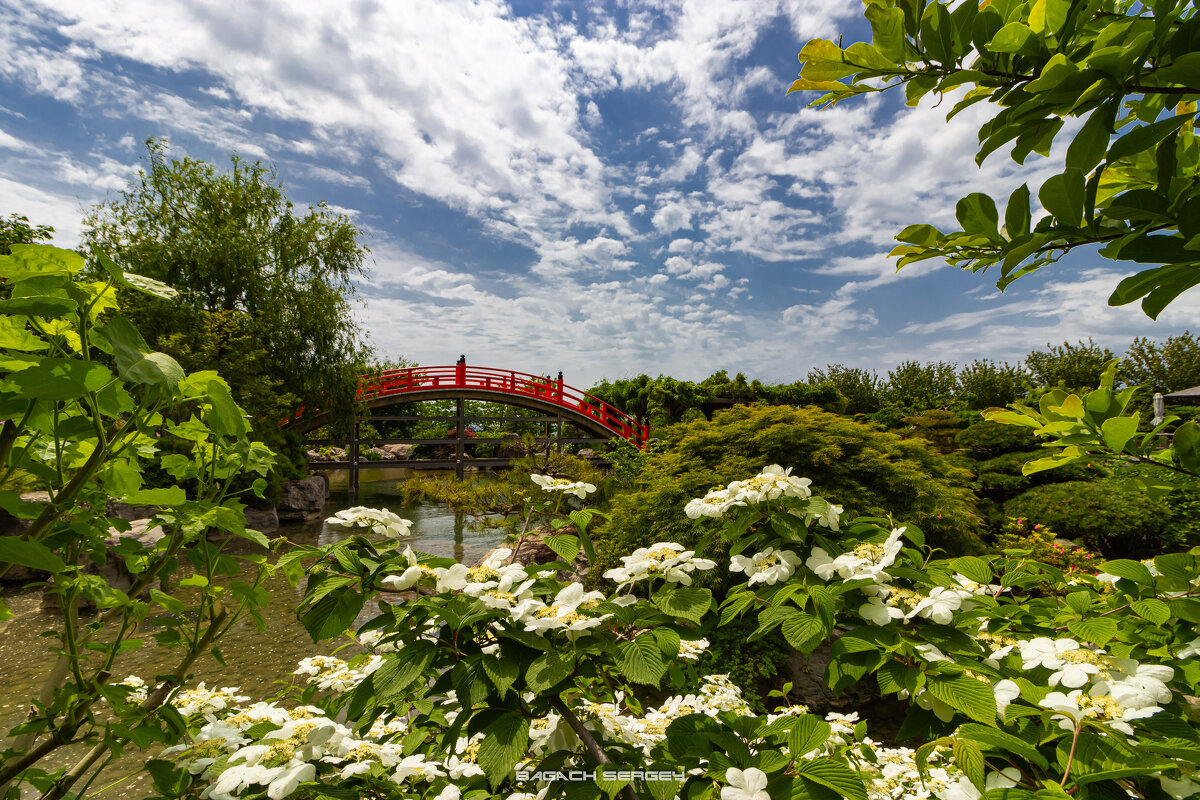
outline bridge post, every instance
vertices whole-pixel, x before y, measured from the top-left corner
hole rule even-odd
[[[350,462],[348,478],[348,490],[351,500],[357,500],[360,479],[359,470],[360,447],[359,449],[360,424],[356,407],[352,414],[351,421],[351,440],[348,454]]]
[[[465,435],[465,405],[463,397],[457,397],[456,402],[456,477],[461,481],[464,477],[464,469],[465,447],[464,443]],[[460,369],[462,369],[462,362],[460,362]]]
[[[560,455],[563,451],[563,445],[562,440],[563,436],[564,420],[560,414],[557,419],[557,451]],[[561,397],[561,372],[560,374],[560,399]]]

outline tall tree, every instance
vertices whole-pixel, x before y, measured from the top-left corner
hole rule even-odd
[[[954,95],[950,116],[983,100],[997,111],[979,131],[978,163],[997,150],[1011,145],[1011,157],[1020,164],[1033,152],[1046,157],[1068,118],[1083,118],[1082,126],[1073,125],[1062,171],[1043,182],[1036,196],[1044,212],[1034,217],[1026,184],[1013,190],[1001,219],[995,199],[973,192],[957,203],[958,231],[944,231],[927,224],[911,225],[897,235],[899,266],[934,257],[975,272],[998,265],[1000,288],[1082,246],[1101,246],[1100,254],[1143,270],[1118,283],[1108,302],[1118,306],[1141,299],[1144,312],[1154,318],[1179,294],[1200,283],[1200,148],[1194,128],[1200,84],[1200,23],[1195,4],[1184,0],[990,0],[984,3],[913,0],[867,0],[865,15],[872,28],[872,43],[859,42],[843,48],[825,39],[810,40],[800,52],[801,72],[789,91],[823,91],[811,106],[828,106],[847,98],[903,86],[910,106],[930,92]]]
[[[1101,348],[1089,338],[1086,344],[1081,340],[1076,344],[1065,342],[1060,346],[1048,345],[1045,351],[1033,351],[1026,356],[1025,363],[1036,386],[1046,387],[1061,386],[1070,389],[1080,389],[1092,386],[1098,383],[1106,365],[1115,355],[1107,348]]]
[[[1168,338],[1162,345],[1145,338],[1135,338],[1119,367],[1124,379],[1132,385],[1144,385],[1152,392],[1170,393],[1200,385],[1200,339],[1186,331],[1179,335]]]
[[[256,429],[265,434],[297,406],[343,407],[354,401],[354,375],[366,356],[361,334],[351,314],[355,278],[363,273],[366,252],[356,226],[321,203],[298,213],[273,168],[232,155],[227,169],[189,158],[173,159],[164,140],[147,140],[146,168],[138,171],[119,198],[96,207],[85,221],[84,239],[137,273],[160,280],[180,290],[179,302],[140,298],[124,309],[152,346],[174,356],[188,369],[218,368],[228,378],[239,402],[253,415]]]
[[[50,240],[54,231],[53,227],[42,225],[31,225],[27,217],[16,213],[12,213],[7,217],[0,217],[0,255],[7,255],[11,252],[10,247],[14,244],[33,244]]]

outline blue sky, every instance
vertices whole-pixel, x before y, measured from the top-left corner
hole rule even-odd
[[[935,98],[912,110],[887,95],[847,102],[830,111],[807,110],[805,97],[785,94],[798,68],[796,53],[810,37],[866,39],[860,4],[847,0],[642,0],[612,3],[428,0],[203,2],[174,0],[0,0],[0,214],[21,213],[57,229],[59,245],[75,245],[85,209],[120,190],[138,165],[147,136],[168,137],[175,152],[223,163],[231,150],[274,164],[297,205],[325,200],[361,225],[373,254],[357,314],[380,354],[450,364],[463,352],[472,363],[546,374],[561,370],[576,385],[648,372],[698,380],[721,368],[774,382],[803,379],[811,367],[839,363],[884,371],[904,360],[1015,360],[1046,343],[1090,337],[1119,351],[1136,335],[1167,338],[1200,318],[1200,291],[1183,296],[1153,323],[1135,307],[1109,309],[1105,298],[1127,270],[1086,252],[1024,279],[1001,295],[990,280],[928,261],[897,272],[886,256],[897,230],[916,221],[951,226],[955,199],[973,190],[1004,198],[1024,180],[1033,190],[1061,164],[1061,153],[1019,166],[1000,153],[975,167],[976,131],[988,110],[978,105],[948,123]]]

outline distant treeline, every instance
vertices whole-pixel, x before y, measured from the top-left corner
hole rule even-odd
[[[949,362],[905,361],[882,377],[874,371],[837,364],[809,370],[805,380],[782,384],[769,384],[721,371],[699,382],[683,381],[667,376],[640,375],[634,378],[602,382],[589,392],[649,424],[656,426],[694,419],[737,403],[801,406],[815,405],[836,413],[871,416],[890,426],[902,417],[927,410],[970,411],[1007,405],[1044,387],[1061,386],[1070,389],[1095,388],[1104,364],[1119,355],[1088,340],[1032,351],[1017,365],[980,358],[965,366]],[[1124,353],[1118,378],[1124,385],[1145,385],[1149,392],[1168,393],[1200,385],[1200,339],[1187,331],[1161,342],[1136,337]]]

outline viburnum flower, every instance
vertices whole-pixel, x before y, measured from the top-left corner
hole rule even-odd
[[[572,494],[583,500],[587,495],[596,491],[596,486],[589,483],[554,477],[547,475],[532,474],[529,478],[545,492],[560,492],[566,494]]]
[[[747,480],[731,483],[727,490],[744,504],[755,504],[776,499],[781,496],[807,498],[811,496],[810,490],[811,480],[807,478],[800,478],[791,475],[792,468],[785,469],[777,464],[766,467],[757,475]]]
[[[824,580],[829,580],[835,574],[839,575],[844,582],[857,579],[868,578],[876,582],[884,582],[892,578],[884,570],[893,563],[903,547],[901,540],[905,526],[892,531],[887,539],[881,544],[864,543],[857,546],[851,551],[835,558],[822,548],[815,546],[805,564]]]
[[[376,509],[365,507],[354,507],[340,511],[325,520],[326,524],[335,526],[356,527],[363,527],[374,533],[392,537],[407,536],[413,523],[411,520],[404,519],[386,509]]]
[[[967,590],[941,587],[933,587],[928,596],[923,599],[906,615],[905,619],[911,619],[915,616],[927,618],[936,623],[946,625],[953,621],[953,612],[963,607],[964,600],[974,595]]]
[[[744,771],[736,768],[727,769],[725,778],[730,785],[721,789],[721,800],[771,800],[766,788],[768,782],[766,773],[759,769],[751,767]]]
[[[887,605],[885,601],[877,595],[869,598],[868,602],[859,607],[858,612],[861,617],[870,623],[881,626],[890,624],[891,621],[905,619],[905,613],[897,607]]]
[[[639,548],[630,555],[622,557],[623,567],[611,569],[604,573],[604,577],[620,584],[632,583],[655,577],[661,577],[670,582],[691,585],[692,579],[689,573],[694,571],[712,569],[717,565],[710,559],[695,558],[694,551],[684,549],[682,545],[672,542],[659,542],[648,548]]]
[[[1002,721],[1005,717],[1005,713],[1007,708],[1020,694],[1019,686],[1013,680],[1005,679],[998,682],[993,686],[993,690],[996,702],[998,716]]]
[[[596,591],[585,593],[582,584],[573,583],[560,590],[550,605],[533,598],[522,601],[509,613],[513,621],[523,623],[526,631],[541,633],[550,630],[564,630],[570,639],[575,634],[596,626],[611,615],[590,616],[580,613],[580,608],[592,605],[605,599],[604,593]]]
[[[401,575],[386,575],[380,582],[383,587],[393,591],[402,591],[411,587],[424,575],[433,575],[432,570],[419,564],[419,561],[411,546],[407,546],[402,555],[407,566]]]
[[[1112,671],[1106,681],[1097,681],[1093,687],[1093,691],[1106,692],[1124,707],[1140,709],[1170,702],[1173,693],[1166,683],[1174,678],[1174,669],[1163,665],[1139,664],[1135,659],[1113,659],[1120,671]]]
[[[759,582],[769,585],[788,580],[800,563],[800,557],[789,551],[778,551],[772,547],[768,547],[750,558],[739,554],[732,557],[730,567],[731,572],[744,572],[748,578],[748,586]]]
[[[732,507],[746,504],[737,499],[736,494],[727,489],[717,489],[710,490],[704,497],[693,499],[686,504],[684,511],[686,516],[691,519],[697,519],[703,516],[717,518],[722,516]]]

